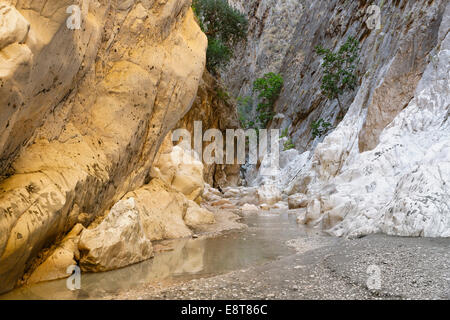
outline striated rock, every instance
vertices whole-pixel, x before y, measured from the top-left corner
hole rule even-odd
[[[450,63],[450,5],[447,6],[438,34],[438,43],[433,53],[430,53],[429,62],[414,93],[414,97],[408,104],[380,134],[379,143],[373,150],[362,153],[358,152],[358,134],[362,127],[365,111],[361,102],[370,89],[370,79],[363,81],[360,91],[342,123],[317,147],[315,154],[317,179],[310,185],[310,195],[315,203],[320,202],[324,204],[318,217],[318,210],[308,210],[307,219],[319,221],[335,235],[352,237],[379,232],[402,236],[450,237],[449,187],[447,182],[450,177],[450,125],[448,120],[450,101],[450,75],[447,68]],[[332,194],[325,191],[332,184],[336,191]]]
[[[112,270],[143,261],[151,257],[153,253],[151,241],[147,237],[135,202],[133,198],[117,202],[107,216],[97,228],[84,230],[81,234],[78,246],[81,254],[80,262],[80,266],[83,271],[95,272]]]
[[[150,1],[140,2],[131,0],[125,3],[110,1],[80,3],[82,27],[71,31],[66,25],[68,6],[73,5],[73,1],[50,0],[42,2],[14,2],[16,6],[1,4],[0,21],[17,21],[0,28],[2,45],[15,41],[0,50],[0,279],[0,292],[10,290],[24,273],[27,265],[45,247],[72,229],[79,220],[77,214],[84,214],[83,221],[90,222],[103,215],[125,194],[142,186],[149,179],[151,166],[163,139],[192,105],[204,67],[207,41],[194,19],[189,0]],[[22,38],[27,22],[30,27],[27,35]]]
[[[338,236],[356,236],[380,232],[394,235],[444,237],[449,236],[448,180],[449,106],[448,40],[450,8],[448,1],[418,2],[385,0],[381,9],[382,29],[367,29],[367,9],[371,2],[343,1],[332,0],[324,2],[310,1],[284,2],[273,0],[252,1],[233,0],[234,4],[249,14],[250,26],[247,42],[237,49],[231,65],[222,72],[222,77],[236,95],[252,95],[251,86],[253,80],[268,71],[279,72],[283,77],[285,85],[274,107],[277,117],[269,126],[287,130],[299,153],[280,154],[280,173],[275,177],[263,177],[255,167],[247,171],[246,180],[251,186],[274,185],[288,195],[305,194],[308,200],[306,212],[298,219],[303,223],[319,226]],[[317,44],[335,50],[347,40],[351,35],[360,41],[360,54],[358,68],[358,87],[353,91],[342,94],[340,98],[345,110],[341,112],[337,106],[337,101],[329,101],[319,92],[322,75],[319,59],[314,49]],[[331,123],[333,128],[323,137],[314,138],[311,133],[311,123],[321,118]],[[289,8],[296,17],[278,16],[273,13]],[[286,31],[293,35],[284,37]]]

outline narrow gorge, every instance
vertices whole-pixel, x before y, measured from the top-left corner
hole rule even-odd
[[[4,299],[450,299],[450,2],[443,0],[314,1],[299,0],[0,0],[0,295]],[[373,287],[370,282],[371,269],[380,270],[383,281]],[[74,274],[82,278],[77,288],[68,288]],[[227,40],[218,36],[228,32]],[[255,154],[252,142],[258,142]]]

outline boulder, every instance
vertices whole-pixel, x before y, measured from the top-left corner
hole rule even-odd
[[[196,203],[192,201],[188,201],[188,208],[186,214],[184,218],[186,225],[192,228],[195,228],[201,225],[207,224],[211,224],[215,223],[215,218],[213,213],[206,209],[202,208]]]
[[[137,210],[138,210],[144,231],[148,238],[153,241],[155,240],[172,239],[188,237],[192,236],[192,231],[186,225],[184,220],[189,203],[187,198],[181,193],[171,188],[159,179],[153,179],[149,184],[125,195],[124,199],[131,198],[135,199]]]
[[[256,205],[252,204],[244,204],[246,205],[242,206],[241,210],[243,214],[257,213],[260,210]]]
[[[268,204],[269,205],[273,205],[282,200],[282,196],[280,190],[274,185],[263,185],[258,189],[257,193],[260,203]]]
[[[96,228],[83,230],[81,234],[78,247],[81,255],[80,266],[83,271],[95,272],[112,270],[143,261],[152,257],[153,251],[151,242],[146,236],[134,198],[120,201],[115,204],[107,216]]]
[[[295,194],[288,197],[288,201],[289,209],[294,209],[303,208],[307,207],[308,203],[308,198],[306,195],[302,194]]]

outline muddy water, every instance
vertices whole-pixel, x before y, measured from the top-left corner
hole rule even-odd
[[[235,232],[215,238],[205,239],[184,239],[167,241],[162,244],[171,248],[170,251],[156,253],[153,259],[118,270],[103,273],[87,274],[82,274],[81,283],[81,290],[70,291],[66,288],[66,279],[37,284],[20,288],[0,297],[0,299],[99,299],[123,290],[129,290],[143,284],[156,284],[168,281],[179,281],[217,275],[271,261],[283,256],[293,254],[294,250],[286,245],[286,241],[294,238],[315,236],[316,231],[297,225],[295,215],[279,214],[256,214],[245,218],[243,222],[250,227],[242,232]]]

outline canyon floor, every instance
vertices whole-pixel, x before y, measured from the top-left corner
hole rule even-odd
[[[129,299],[133,300],[172,299],[182,300],[211,299],[389,299],[450,299],[450,238],[404,238],[381,235],[371,235],[356,239],[339,238],[330,236],[316,229],[297,224],[295,210],[261,211],[248,214],[239,217],[230,210],[217,210],[215,214],[217,223],[197,232],[193,239],[182,239],[159,242],[155,244],[156,255],[153,259],[121,269],[103,273],[82,274],[81,290],[68,291],[65,279],[21,287],[1,297],[0,299]],[[379,283],[375,282],[377,274],[369,274],[370,268],[379,268]]]
[[[270,299],[450,299],[450,277],[449,254],[450,239],[399,238],[380,235],[372,235],[361,239],[347,240],[330,238],[300,239],[293,241],[298,247],[299,252],[264,264],[212,277],[176,283],[170,285],[146,286],[110,297],[114,299]],[[370,276],[367,271],[369,265],[378,265],[381,271],[381,289],[369,290],[367,285]]]

